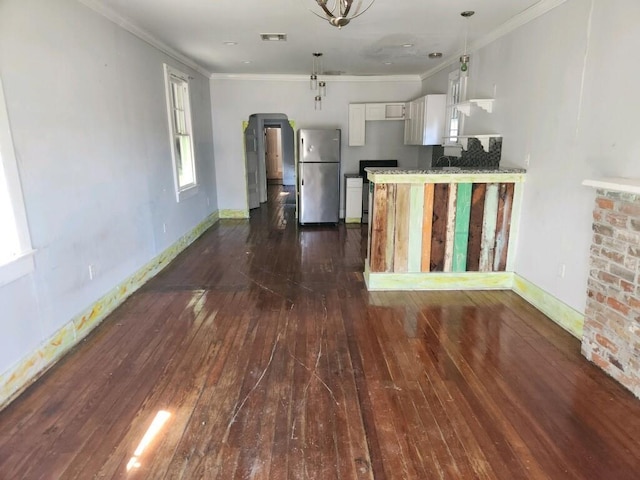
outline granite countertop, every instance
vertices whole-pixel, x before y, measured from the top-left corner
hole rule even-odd
[[[381,168],[370,167],[365,169],[367,173],[367,179],[374,183],[411,183],[415,184],[428,183],[482,183],[505,182],[524,182],[526,169],[516,167],[504,166],[499,168],[477,167],[433,167],[425,169]]]
[[[365,169],[368,173],[380,175],[423,175],[446,174],[452,174],[456,175],[463,174],[511,174],[515,173],[517,174],[526,173],[526,169],[514,167],[500,167],[496,168],[480,167],[433,167],[426,169],[413,169],[391,168],[382,168],[368,167]]]

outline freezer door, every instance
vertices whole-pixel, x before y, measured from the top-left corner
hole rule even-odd
[[[305,163],[299,165],[300,173],[300,203],[299,222],[303,224],[308,223],[339,223],[339,173],[340,165],[336,163]]]
[[[304,129],[299,131],[299,157],[301,163],[313,162],[314,163],[321,162],[340,163],[341,133],[339,129],[330,130],[310,129]]]

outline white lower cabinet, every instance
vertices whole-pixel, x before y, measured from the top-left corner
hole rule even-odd
[[[363,181],[362,177],[356,176],[346,176],[345,201],[345,223],[361,223],[362,215],[362,197]]]

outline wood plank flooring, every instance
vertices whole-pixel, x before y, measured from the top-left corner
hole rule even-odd
[[[580,356],[579,342],[511,292],[367,292],[362,280],[366,228],[355,226],[296,228],[292,192],[270,186],[270,203],[253,212],[249,221],[221,221],[105,321],[93,334],[0,414],[0,479],[379,479],[637,479],[640,471],[640,402]]]

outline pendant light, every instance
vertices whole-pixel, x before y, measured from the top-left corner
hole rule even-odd
[[[467,52],[468,42],[468,20],[465,23],[464,43],[464,47],[463,54],[460,58],[460,70],[463,75],[467,75],[469,65],[470,57]],[[463,18],[467,19],[474,15],[476,11],[464,11],[460,14]]]

